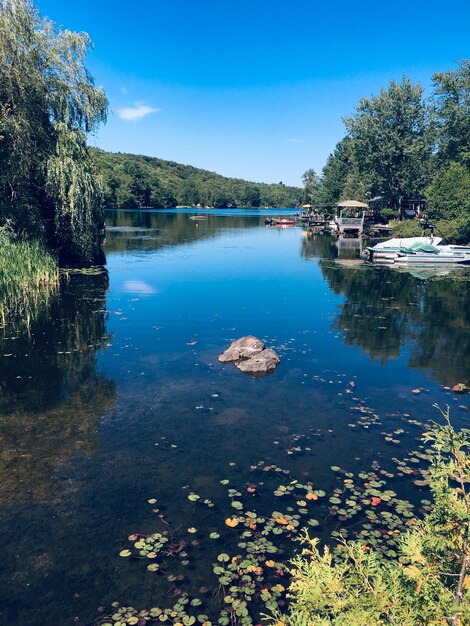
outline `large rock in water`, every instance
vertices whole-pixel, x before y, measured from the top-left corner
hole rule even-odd
[[[253,336],[247,336],[234,341],[217,359],[222,362],[232,362],[243,372],[255,375],[265,375],[274,371],[280,361],[279,357],[273,349],[266,349],[265,343]]]

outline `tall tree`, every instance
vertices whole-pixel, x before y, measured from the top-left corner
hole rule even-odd
[[[353,157],[351,147],[351,139],[347,136],[336,145],[334,150],[329,156],[322,171],[321,183],[319,191],[319,202],[324,205],[333,206],[342,198],[347,177],[357,171],[357,167],[353,162]]]
[[[431,132],[426,105],[423,101],[423,88],[418,84],[412,84],[405,76],[400,85],[393,81],[387,90],[382,90],[379,95],[369,98],[362,98],[356,109],[357,114],[345,120],[360,175],[370,176],[370,193],[384,193],[393,207],[397,207],[402,197],[421,192],[428,181],[432,142]]]
[[[447,167],[443,167],[435,176],[426,190],[426,194],[429,204],[429,208],[432,219],[456,219],[463,218],[470,223],[470,170],[460,163],[452,162]]]
[[[108,104],[103,90],[95,87],[91,76],[84,66],[86,53],[91,44],[88,35],[60,29],[52,21],[42,18],[30,0],[0,0],[0,221],[11,220],[18,229],[31,236],[45,236],[61,255],[84,261],[92,261],[95,249],[99,224],[102,218],[100,187],[94,175],[85,139],[106,117]]]
[[[302,176],[302,181],[304,185],[304,198],[306,202],[310,204],[314,204],[318,203],[318,196],[320,188],[321,180],[313,168],[309,168]]]
[[[470,168],[470,59],[462,60],[458,69],[434,74],[433,78],[434,86],[433,100],[436,118],[438,134],[438,156],[441,162],[459,161],[465,164]]]

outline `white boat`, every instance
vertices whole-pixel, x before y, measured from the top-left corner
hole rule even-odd
[[[364,254],[368,260],[372,262],[385,261],[393,261],[401,250],[408,249],[412,246],[419,243],[433,245],[441,244],[442,238],[431,236],[427,237],[394,238],[378,243],[372,247],[367,247]]]
[[[380,243],[375,246],[367,248],[366,255],[369,261],[386,264],[403,265],[469,264],[470,264],[470,247],[457,245],[443,244],[441,238],[433,237],[397,238]]]

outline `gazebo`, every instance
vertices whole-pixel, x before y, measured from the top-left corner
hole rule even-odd
[[[363,233],[364,221],[364,213],[365,209],[368,209],[368,204],[354,200],[345,200],[337,204],[337,214],[335,220],[337,227],[337,232],[340,234],[350,234],[359,236]]]

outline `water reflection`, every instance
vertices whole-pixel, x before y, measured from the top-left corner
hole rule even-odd
[[[172,584],[165,577],[145,576],[146,564],[118,558],[130,532],[149,533],[169,524],[181,538],[191,526],[197,527],[200,547],[194,550],[184,583],[192,593],[214,582],[211,564],[222,549],[230,553],[235,544],[211,541],[208,533],[225,528],[224,519],[234,512],[221,479],[242,490],[244,498],[263,514],[291,504],[277,501],[262,469],[262,497],[245,489],[256,477],[256,464],[277,465],[328,493],[337,485],[331,464],[356,472],[370,469],[374,463],[393,471],[392,458],[415,446],[416,429],[400,418],[405,412],[420,420],[428,417],[432,403],[463,402],[433,383],[431,375],[451,383],[456,372],[468,374],[468,273],[429,279],[356,264],[325,235],[306,236],[301,229],[264,228],[264,216],[212,215],[197,224],[185,213],[119,212],[108,215],[109,292],[107,275],[72,275],[63,282],[59,296],[33,321],[29,337],[18,323],[1,341],[0,378],[0,500],[0,529],[4,562],[0,583],[0,624],[49,624],[92,623],[98,607],[117,599],[141,608],[167,603]],[[255,333],[279,351],[282,361],[272,378],[252,379],[217,361],[217,356],[235,337]],[[318,502],[314,514],[322,524],[315,532],[328,534],[337,521],[328,514],[328,506]],[[216,503],[215,509],[197,508],[187,498],[189,488]],[[382,433],[395,431],[398,426],[406,428],[396,446],[385,441]],[[410,394],[416,386],[430,387],[430,394]],[[393,486],[402,495],[406,479],[397,478]],[[157,508],[147,501],[158,498]]]
[[[202,220],[190,220],[191,213],[176,213],[152,211],[107,211],[106,219],[108,238],[112,238],[112,252],[121,252],[129,250],[135,250],[149,251],[159,248],[187,244],[214,237],[225,227],[236,228],[254,228],[264,224],[264,216],[228,216],[223,218],[207,213]]]
[[[300,253],[302,258],[309,260],[317,258],[335,258],[335,251],[334,242],[331,237],[327,236],[320,232],[316,232],[312,229],[302,231],[301,249]]]
[[[377,358],[384,364],[388,359],[399,357],[405,345],[409,351],[409,366],[429,370],[442,385],[455,384],[458,380],[468,378],[470,371],[470,334],[460,332],[470,326],[470,292],[468,288],[469,272],[460,268],[442,275],[420,277],[408,272],[396,271],[392,268],[375,268],[363,265],[356,268],[345,268],[334,262],[320,261],[321,269],[332,291],[345,297],[334,322],[334,329],[342,331],[345,344],[358,346],[373,359]]]
[[[57,468],[61,462],[75,454],[90,455],[100,446],[96,433],[97,420],[114,405],[115,389],[114,382],[96,372],[96,352],[106,348],[110,340],[106,332],[106,292],[109,284],[106,271],[95,275],[77,274],[63,276],[60,290],[30,322],[28,333],[19,319],[15,325],[7,327],[0,343],[0,351],[4,358],[0,359],[0,493],[0,503],[6,503],[22,499],[45,500],[51,496]]]

